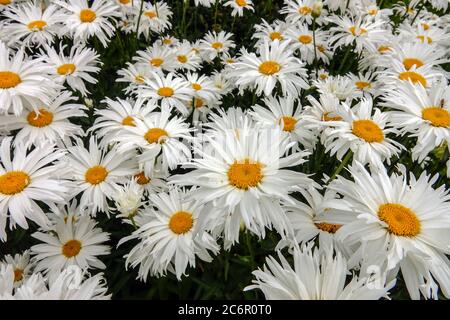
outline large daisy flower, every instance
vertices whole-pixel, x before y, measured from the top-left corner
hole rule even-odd
[[[211,61],[222,54],[227,53],[230,49],[235,47],[234,41],[230,39],[234,35],[231,33],[226,33],[225,31],[221,31],[218,33],[215,31],[211,32],[208,32],[200,42],[200,47],[201,53],[204,57],[206,61]]]
[[[285,169],[305,162],[306,152],[298,152],[288,156],[284,156],[292,146],[286,133],[278,128],[256,128],[250,123],[246,122],[243,128],[220,130],[216,131],[212,130],[204,136],[204,141],[198,145],[194,145],[194,152],[198,154],[188,166],[196,169],[188,173],[171,177],[170,182],[176,184],[197,186],[191,191],[192,197],[200,201],[214,204],[209,215],[215,226],[223,223],[225,241],[227,246],[238,241],[241,219],[251,232],[261,237],[265,237],[265,228],[273,227],[284,237],[290,230],[284,213],[280,205],[280,199],[290,202],[289,192],[313,183],[305,174]]]
[[[0,112],[3,113],[13,112],[16,116],[22,112],[24,102],[28,102],[36,109],[41,102],[48,103],[50,99],[49,95],[53,93],[55,86],[51,81],[47,73],[47,68],[42,59],[31,59],[25,55],[24,48],[19,49],[14,55],[4,43],[0,41],[0,77]]]
[[[50,221],[36,202],[37,201],[44,201],[48,204],[65,202],[68,190],[66,182],[63,177],[64,173],[60,165],[52,164],[59,159],[65,154],[61,150],[57,150],[51,145],[40,145],[27,154],[26,149],[19,145],[14,149],[11,148],[11,138],[4,138],[1,144],[0,156],[0,239],[4,242],[6,239],[5,229],[8,216],[11,229],[17,224],[24,229],[28,228],[27,218],[44,227],[48,225]],[[11,160],[11,151],[13,150],[14,158]]]
[[[450,195],[443,185],[438,188],[432,188],[439,176],[430,177],[425,171],[417,179],[412,173],[408,175],[404,168],[400,168],[400,173],[394,173],[389,177],[385,169],[368,172],[361,164],[357,163],[349,169],[354,181],[339,177],[329,187],[343,196],[342,200],[348,209],[330,217],[330,222],[343,224],[336,237],[350,245],[360,244],[360,248],[355,253],[354,261],[363,261],[363,263],[381,266],[385,263],[387,270],[392,270],[396,274],[400,268],[411,298],[419,299],[421,294],[427,298],[437,298],[438,287],[435,282],[439,283],[445,296],[450,297],[450,284],[448,280],[450,275],[449,260],[445,255],[450,253],[450,239],[447,235],[450,230]],[[349,217],[353,217],[352,221],[348,223]]]

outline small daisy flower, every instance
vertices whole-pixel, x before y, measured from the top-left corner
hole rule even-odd
[[[222,1],[220,0],[194,0],[194,3],[197,8],[200,5],[205,7],[210,8],[211,6],[212,5],[218,1]]]
[[[41,107],[37,110],[26,104],[21,116],[6,115],[6,116],[0,115],[0,121],[10,130],[21,129],[15,136],[15,143],[22,143],[27,147],[40,144],[43,140],[51,143],[55,143],[60,146],[71,145],[71,137],[84,135],[82,127],[70,122],[70,118],[85,116],[84,110],[88,109],[84,105],[73,103],[76,98],[68,91],[62,91],[47,104],[41,104]]]
[[[313,19],[312,14],[314,5],[317,0],[284,0],[285,6],[281,9],[280,14],[286,14],[286,20],[293,24],[304,23],[311,24]]]
[[[160,33],[172,27],[170,20],[173,14],[170,7],[168,6],[166,2],[160,1],[153,4],[149,2],[144,2],[143,12],[142,13],[139,26],[139,38],[142,34],[146,39],[150,39],[152,32]],[[139,19],[140,11],[139,5],[134,8],[134,13],[135,25],[137,25]]]
[[[233,9],[231,14],[233,17],[237,16],[242,17],[244,14],[244,9],[250,10],[250,11],[254,12],[253,4],[252,0],[231,0],[224,3],[224,6],[229,6]]]
[[[66,158],[67,163],[71,171],[72,178],[74,182],[73,197],[81,193],[80,206],[92,208],[93,216],[99,211],[108,212],[109,208],[106,200],[111,198],[117,188],[119,183],[126,181],[136,170],[136,163],[132,160],[135,156],[135,152],[129,152],[126,154],[119,154],[116,149],[112,149],[107,153],[99,147],[95,138],[91,137],[89,144],[89,149],[85,149],[82,145],[78,145],[68,148],[68,154]]]
[[[302,58],[309,64],[313,63],[315,55],[314,46],[313,31],[308,29],[308,27],[304,25],[300,25],[298,26],[289,28],[286,32],[286,37],[291,40],[292,48],[299,51]],[[315,31],[316,51],[317,58],[324,61],[328,65],[331,55],[327,55],[327,51],[328,47],[327,43],[328,39],[328,34],[320,29]]]
[[[109,234],[96,227],[96,222],[88,216],[83,216],[76,221],[61,218],[55,225],[53,230],[48,232],[36,232],[32,234],[32,237],[42,242],[31,247],[31,252],[36,263],[35,271],[39,272],[42,271],[52,279],[56,278],[62,270],[70,266],[77,266],[82,270],[86,270],[91,268],[102,269],[106,268],[105,264],[99,260],[98,256],[106,255],[110,253],[110,247],[104,244],[109,240]]]
[[[69,2],[61,0],[55,0],[54,3],[67,10],[68,15],[64,20],[65,25],[76,42],[80,41],[85,42],[89,39],[96,36],[105,48],[113,35],[114,35],[115,29],[113,22],[115,22],[114,18],[120,16],[120,9],[114,2],[106,0],[93,0],[90,6],[87,0],[70,0]]]
[[[120,218],[129,219],[133,218],[137,214],[139,209],[143,204],[143,190],[137,182],[137,178],[130,181],[122,187],[117,190],[113,197],[115,203],[116,209],[120,212],[116,216]]]
[[[288,133],[291,140],[300,142],[300,144],[310,150],[314,148],[315,135],[312,131],[308,129],[308,124],[303,119],[303,107],[291,97],[277,99],[273,97],[270,97],[262,100],[267,108],[257,105],[253,107],[253,112],[249,112],[257,122],[264,126],[273,127],[279,126],[284,132]]]
[[[199,54],[195,52],[191,44],[187,40],[183,40],[176,48],[177,69],[181,69],[193,71],[200,69],[202,60]]]
[[[211,253],[215,255],[219,252],[219,247],[213,237],[203,230],[203,226],[201,222],[201,217],[204,213],[204,206],[197,201],[187,200],[185,193],[174,188],[169,193],[151,194],[150,199],[154,209],[147,208],[147,221],[138,228],[131,236],[121,239],[120,244],[131,239],[139,239],[140,241],[126,256],[126,265],[134,267],[139,265],[138,278],[146,282],[149,275],[156,276],[165,275],[167,271],[175,274],[178,280],[184,275],[188,266],[195,267],[196,257],[208,262],[212,261]]]
[[[223,53],[227,53],[231,48],[235,48],[235,44],[233,40],[229,40],[233,35],[232,33],[228,33],[224,31],[218,32],[214,31],[212,32],[208,32],[205,36],[200,42],[201,50],[202,55],[204,56],[205,60],[210,62]]]
[[[124,82],[129,84],[125,90],[127,94],[134,90],[140,85],[144,83],[144,78],[152,78],[152,69],[149,65],[138,63],[133,64],[128,62],[126,68],[119,69],[117,73],[120,77],[115,80],[118,82]]]
[[[174,117],[170,118],[170,110],[164,107],[161,112],[155,112],[142,119],[135,118],[135,126],[124,126],[123,130],[112,140],[118,143],[118,152],[127,154],[132,153],[138,148],[142,150],[142,154],[137,157],[140,165],[140,170],[142,170],[147,174],[154,169],[156,159],[161,153],[162,157],[162,167],[165,172],[167,168],[174,169],[178,165],[190,159],[191,155],[190,149],[180,139],[191,140],[189,125],[182,118]]]
[[[397,132],[389,122],[389,115],[376,108],[373,115],[373,103],[371,99],[363,99],[360,103],[351,109],[344,103],[338,115],[342,117],[341,121],[328,122],[330,125],[330,130],[326,131],[326,138],[324,142],[326,147],[326,151],[333,155],[335,154],[340,161],[349,149],[354,153],[353,160],[366,164],[368,163],[375,168],[384,168],[383,163],[386,160],[389,165],[392,156],[397,156],[403,148],[401,144],[387,137],[388,134]]]
[[[294,56],[292,51],[289,47],[289,41],[280,42],[276,41],[270,43],[266,41],[261,49],[260,55],[256,57],[255,53],[249,53],[243,50],[241,55],[236,62],[232,71],[230,71],[230,76],[234,78],[237,86],[242,90],[247,88],[256,89],[256,93],[260,95],[263,93],[268,96],[272,94],[277,84],[280,84],[283,95],[287,95],[298,96],[302,88],[309,87],[305,80],[307,76],[306,71],[303,67],[304,63]]]
[[[166,109],[170,110],[174,108],[185,115],[189,112],[184,104],[191,100],[193,96],[194,89],[190,87],[187,81],[173,73],[169,73],[166,75],[161,75],[153,72],[153,77],[144,79],[144,84],[140,85],[136,91],[138,96],[147,99],[149,104],[160,105],[162,109]]]
[[[161,73],[161,71],[173,71],[176,66],[176,60],[174,51],[170,48],[159,45],[155,43],[153,46],[148,48],[144,51],[138,51],[137,56],[132,59],[138,64],[147,66],[153,71]]]
[[[258,43],[254,46],[259,46],[263,44],[265,40],[270,41],[274,41],[276,40],[281,41],[285,40],[286,36],[286,32],[288,28],[289,24],[283,21],[276,20],[270,25],[266,20],[262,19],[262,23],[255,25],[255,32],[252,37],[258,39]]]
[[[62,84],[66,83],[75,91],[79,91],[84,96],[90,93],[86,88],[85,82],[92,84],[96,84],[98,80],[92,76],[96,75],[100,70],[99,66],[102,64],[96,51],[80,44],[71,47],[69,55],[64,55],[65,46],[60,46],[59,53],[52,47],[46,46],[45,51],[41,51],[41,57],[46,63],[50,70],[50,74],[54,77],[57,82]]]
[[[14,287],[18,287],[30,276],[33,265],[30,261],[30,252],[31,251],[27,250],[20,254],[15,254],[14,256],[10,255],[5,255],[3,259],[3,264],[11,265],[13,269],[14,275]]]

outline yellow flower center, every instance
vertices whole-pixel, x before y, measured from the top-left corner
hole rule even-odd
[[[425,78],[420,74],[416,72],[412,71],[407,71],[399,74],[399,79],[402,80],[408,81],[409,79],[414,84],[420,83],[421,85],[425,87],[427,86],[427,82]]]
[[[136,174],[135,173],[134,177],[139,185],[145,185],[149,183],[151,179],[146,176],[144,172],[140,172]]]
[[[146,16],[151,19],[156,18],[158,16],[156,12],[154,11],[147,11],[143,14]]]
[[[69,240],[69,241],[65,243],[62,247],[62,253],[66,258],[70,258],[78,255],[81,249],[81,242],[77,240]]]
[[[245,7],[247,4],[246,0],[235,0],[236,4],[241,7]]]
[[[369,82],[363,81],[359,81],[355,82],[356,87],[361,90],[364,90],[366,88],[371,88],[371,84]]]
[[[0,4],[3,5],[8,5],[12,3],[12,1],[10,0],[0,0]]]
[[[359,30],[354,26],[353,26],[349,28],[349,32],[352,33],[353,36],[359,36],[364,34],[368,31],[367,30],[363,28],[359,28]]]
[[[105,181],[106,178],[108,174],[108,172],[106,168],[100,165],[96,165],[88,169],[85,174],[85,181],[93,185],[97,185],[104,181]]]
[[[178,235],[187,233],[188,232],[192,229],[193,225],[193,218],[191,213],[184,211],[179,211],[172,215],[172,216],[169,221],[169,227],[172,232]]]
[[[177,55],[177,60],[181,63],[186,63],[188,60],[186,56],[187,55],[179,55],[178,57]]]
[[[423,119],[431,122],[432,126],[437,127],[449,127],[450,125],[450,112],[445,109],[437,107],[430,107],[422,110],[422,117]]]
[[[283,116],[282,119],[282,121],[284,125],[283,130],[287,132],[291,132],[294,130],[297,123],[297,120],[294,118],[290,116]]]
[[[97,17],[95,12],[93,10],[87,9],[82,9],[80,13],[80,18],[81,22],[85,23],[89,23],[93,22],[96,18]]]
[[[195,101],[195,108],[200,108],[204,105],[204,101],[201,99],[200,98],[196,98]]]
[[[162,39],[164,40],[162,41],[164,45],[171,45],[172,44],[172,40],[169,38],[164,38],[166,39]]]
[[[384,139],[384,134],[380,127],[376,123],[371,120],[354,120],[353,123],[352,133],[356,136],[370,143],[375,142],[382,142]]]
[[[223,43],[219,42],[215,42],[210,45],[215,49],[218,50],[222,48],[223,48]]]
[[[390,46],[382,45],[378,47],[378,51],[380,54],[384,54],[389,51],[391,51],[391,47]]]
[[[164,137],[168,137],[168,133],[164,129],[158,128],[153,128],[148,130],[144,137],[150,144],[156,143],[160,143],[160,144],[164,143]]]
[[[330,113],[332,112],[325,112],[322,117],[322,120],[327,122],[332,121],[342,121],[342,117],[336,115],[334,116]]]
[[[303,6],[299,8],[298,11],[301,15],[306,15],[310,14],[313,10],[311,7],[305,6]]]
[[[425,23],[421,23],[421,25],[425,31],[429,29],[430,28],[429,24]]]
[[[322,74],[320,74],[319,77],[321,80],[324,80],[328,78],[328,75],[324,73]]]
[[[170,87],[160,87],[162,88],[158,89],[158,92],[157,92],[160,96],[165,97],[170,97],[174,94],[174,90]]]
[[[125,5],[126,4],[130,3],[132,1],[130,0],[119,0],[120,3]]]
[[[22,171],[10,171],[0,176],[0,193],[4,195],[14,195],[23,191],[30,183],[30,178],[28,174]]]
[[[431,37],[422,35],[418,35],[416,38],[421,40],[422,43],[426,42],[425,41],[425,40],[429,43],[427,44],[431,44],[433,41]]]
[[[310,35],[301,35],[298,37],[298,41],[302,43],[303,44],[307,44],[311,43],[313,39],[312,38]]]
[[[376,10],[378,9],[369,9],[368,12],[368,14],[374,16],[372,15],[376,15],[378,11]]]
[[[69,75],[74,73],[76,69],[76,68],[75,64],[69,63],[65,64],[63,64],[58,67],[57,69],[57,73],[61,75]]]
[[[7,71],[0,71],[0,89],[7,89],[15,87],[21,83],[22,81],[19,75],[13,72]]]
[[[41,20],[34,20],[36,21],[32,21],[26,26],[31,30],[37,30],[42,31],[43,29],[47,24],[45,21]]]
[[[271,40],[273,41],[276,40],[281,40],[279,41],[283,40],[283,35],[282,37],[281,33],[277,32],[272,32],[271,34],[270,32],[270,36],[269,34]]]
[[[319,223],[315,223],[315,226],[319,229],[326,232],[334,234],[342,225],[337,224]]]
[[[122,121],[122,125],[126,126],[130,126],[135,127],[135,125],[134,118],[132,116],[129,116],[125,117]]]
[[[388,231],[393,234],[399,236],[413,237],[420,233],[421,229],[421,224],[415,213],[410,209],[400,204],[392,203],[388,203],[380,206],[378,210],[378,216],[381,221],[385,222],[388,226]]]
[[[201,85],[197,83],[193,83],[192,86],[193,89],[197,91],[201,90],[202,88],[202,86]]]
[[[262,74],[267,75],[272,75],[279,72],[281,68],[281,65],[275,61],[269,61],[271,60],[267,61],[266,61],[260,64],[259,68],[259,72]]]
[[[322,53],[323,53],[327,50],[326,49],[322,44],[321,46],[320,44],[316,46],[317,50]]]
[[[39,108],[39,114],[34,111],[32,111],[28,114],[27,119],[28,123],[32,126],[40,128],[43,127],[50,125],[53,121],[54,116],[53,113],[45,109],[41,108],[40,110]]]
[[[14,271],[14,282],[17,282],[22,280],[23,278],[23,270],[18,268],[17,267]]]
[[[262,171],[262,164],[258,163],[250,163],[250,159],[245,159],[244,163],[235,161],[229,168],[227,173],[230,185],[231,185],[239,189],[247,190],[251,187],[255,187],[261,182],[263,178]]]
[[[150,62],[153,66],[157,67],[161,66],[164,62],[164,60],[160,58],[154,58],[150,60]]]
[[[417,69],[418,68],[424,65],[424,62],[418,59],[414,58],[406,58],[403,60],[403,64],[406,70],[412,69],[411,68],[415,65]]]

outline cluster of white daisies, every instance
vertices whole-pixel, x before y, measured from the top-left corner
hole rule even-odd
[[[450,297],[450,195],[444,184],[448,178],[439,173],[448,159],[450,144],[450,90],[443,65],[449,62],[450,30],[447,0],[411,0],[383,10],[372,0],[285,0],[280,13],[284,20],[265,21],[254,26],[253,42],[237,48],[230,25],[223,25],[223,31],[210,31],[194,42],[172,36],[173,9],[165,1],[99,0],[42,1],[0,0],[0,239],[6,243],[9,230],[29,228],[30,220],[39,230],[31,235],[38,243],[22,254],[4,256],[0,268],[0,299],[78,299],[111,298],[100,270],[107,268],[101,259],[117,246],[132,240],[136,244],[124,258],[125,267],[138,268],[138,278],[143,281],[172,272],[181,281],[198,259],[209,262],[220,252],[238,244],[242,231],[262,239],[270,229],[281,237],[274,257],[268,257],[263,269],[255,270],[253,284],[245,288],[262,290],[267,299],[387,299],[400,272],[412,299]],[[88,88],[93,88],[104,62],[91,43],[107,48],[113,37],[136,37],[148,47],[138,51],[116,77],[127,86],[123,92],[93,103]],[[252,0],[178,0],[177,6],[204,6],[203,10],[223,10],[240,19],[257,14]],[[322,145],[326,154],[342,161],[330,178],[319,171],[311,175],[300,171]],[[117,243],[108,242],[110,235],[97,226],[98,217],[121,220],[136,229]],[[414,166],[423,166],[437,149],[442,158],[435,171],[415,176],[397,160],[404,151]],[[245,94],[252,96],[245,105],[230,105],[223,99]],[[342,73],[356,58],[358,74]],[[84,117],[93,124],[86,131],[80,123]],[[406,140],[415,143],[409,151],[403,144]],[[339,174],[348,171],[348,179]]]

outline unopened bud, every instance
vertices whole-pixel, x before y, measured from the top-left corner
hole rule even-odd
[[[320,16],[323,8],[323,2],[321,1],[317,1],[313,4],[312,15],[315,19],[316,18]]]

